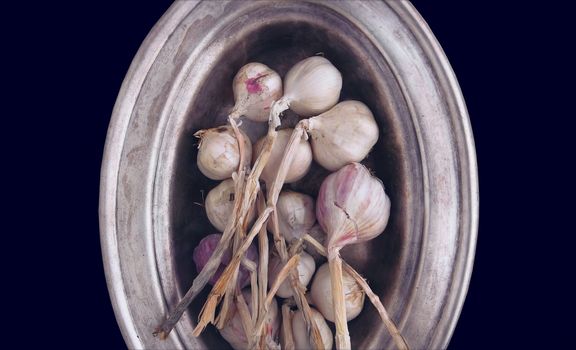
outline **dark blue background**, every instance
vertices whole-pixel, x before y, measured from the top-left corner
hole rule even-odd
[[[149,30],[169,6],[169,2],[43,2],[6,12],[2,28],[5,34],[4,101],[13,108],[5,114],[3,134],[6,194],[17,193],[6,198],[10,243],[5,244],[7,305],[12,312],[7,313],[8,334],[26,344],[75,348],[115,349],[125,347],[113,314],[105,283],[99,243],[98,216],[99,171],[106,132],[114,102],[129,64]],[[570,29],[561,8],[520,2],[459,1],[443,2],[416,1],[416,5],[445,50],[461,86],[469,111],[477,148],[480,185],[480,226],[476,259],[470,289],[449,349],[534,348],[561,344],[568,322],[559,321],[558,314],[569,313],[569,287],[563,269],[574,266],[566,240],[575,230],[562,222],[573,215],[573,205],[563,203],[573,198],[573,138],[570,134],[574,108],[563,110],[564,101],[573,101],[573,73],[568,69],[574,62],[567,47],[570,42],[559,38]]]

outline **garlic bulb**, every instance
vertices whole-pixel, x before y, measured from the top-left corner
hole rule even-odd
[[[327,248],[332,300],[332,316],[338,316],[335,321],[336,329],[336,344],[338,349],[349,349],[351,345],[347,322],[351,317],[348,313],[345,274],[342,269],[342,262],[339,252],[346,245],[369,240],[382,233],[388,221],[390,210],[390,201],[384,191],[384,187],[378,178],[371,175],[367,168],[358,163],[350,163],[326,178],[320,188],[317,200],[316,211],[318,221],[327,235],[326,248]],[[326,312],[330,312],[319,307],[324,316],[328,318]]]
[[[290,191],[282,191],[279,196],[277,201],[276,208],[278,215],[278,224],[281,233],[288,243],[295,239],[299,239],[310,230],[316,221],[314,206],[314,199],[306,194]],[[268,220],[268,229],[272,232],[272,221]]]
[[[379,133],[378,126],[371,111],[362,102],[349,100],[339,103],[329,110],[308,120],[308,131],[311,137],[311,143],[314,159],[326,169],[334,171],[351,162],[358,162],[365,158],[378,139]]]
[[[352,163],[345,166],[338,171],[329,175],[321,185],[316,204],[316,218],[327,235],[327,241],[325,245],[329,251],[335,248],[341,248],[346,245],[371,239],[382,233],[387,224],[390,212],[390,201],[384,190],[384,186],[379,179],[371,175],[368,169],[359,163]]]
[[[193,251],[193,260],[196,266],[196,270],[199,274],[209,261],[222,237],[222,234],[210,234],[202,239]],[[221,262],[213,276],[209,281],[210,284],[214,285],[222,274],[232,258],[232,253],[230,249],[227,249],[222,256]],[[237,282],[240,288],[247,286],[250,282],[250,273],[244,266],[240,266]],[[245,257],[258,265],[259,259],[258,249],[254,243],[252,243],[246,252]]]
[[[248,119],[260,122],[268,121],[271,104],[282,96],[282,82],[280,77],[276,72],[265,65],[260,63],[253,62],[245,65],[238,71],[233,81],[233,89],[235,105],[231,113],[232,116],[236,116],[245,115]]]
[[[333,303],[333,298],[329,265],[330,264],[326,263],[319,267],[312,283],[310,293],[312,301],[316,307],[328,321],[335,322]],[[345,298],[346,320],[349,321],[357,317],[362,310],[365,298],[365,294],[360,285],[344,270],[342,274],[343,288]]]
[[[283,99],[287,102],[290,108],[300,116],[305,117],[319,114],[326,111],[337,103],[339,98],[342,85],[342,78],[341,74],[331,62],[323,57],[317,56],[313,56],[300,61],[289,70],[284,80],[284,84],[285,90]]]
[[[295,349],[313,349],[314,347],[311,342],[311,338],[308,334],[302,311],[298,310],[294,314],[292,318],[292,326]],[[312,317],[320,332],[323,345],[323,349],[331,350],[333,343],[333,335],[322,314],[315,309],[311,308]]]
[[[233,216],[235,186],[233,179],[226,179],[211,190],[209,192],[205,200],[205,208],[207,216],[210,222],[218,231],[223,232],[228,221]],[[255,211],[251,210],[248,214],[248,223],[252,222],[255,217]]]
[[[225,340],[236,350],[244,350],[249,348],[249,342],[243,327],[242,319],[234,303],[232,302],[230,312],[231,317],[225,327],[219,330],[220,333]],[[277,340],[280,327],[280,317],[276,300],[274,299],[272,302],[268,311],[264,326],[267,334],[271,339],[275,341]],[[250,313],[252,312],[251,303],[252,301],[250,289],[244,289],[242,294],[247,304]]]
[[[232,127],[228,125],[199,131],[193,135],[200,139],[199,148],[197,159],[197,164],[201,172],[210,179],[217,180],[223,180],[231,177],[233,172],[237,171],[239,166],[240,158],[239,150],[237,140]],[[246,160],[249,164],[252,151],[252,147],[248,137],[244,132],[240,131],[243,135]]]
[[[314,274],[316,266],[313,258],[305,252],[302,252],[300,258],[297,268],[299,279],[303,286],[307,286]],[[276,278],[283,266],[281,259],[277,256],[272,256],[269,261],[269,274],[268,283],[271,288]],[[293,293],[290,283],[290,279],[288,277],[280,286],[276,294],[278,297],[287,298],[292,297]]]
[[[286,147],[289,141],[293,129],[283,129],[278,131],[277,136],[268,161],[262,172],[261,177],[266,183],[270,183],[273,181],[279,167]],[[308,140],[302,139],[296,151],[296,155],[290,165],[288,173],[286,177],[285,183],[290,183],[298,180],[304,176],[308,171],[312,162],[312,151]],[[253,159],[256,159],[258,154],[261,152],[264,145],[265,138],[261,138],[253,147]]]

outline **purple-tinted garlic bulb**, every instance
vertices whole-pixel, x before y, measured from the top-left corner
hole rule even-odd
[[[267,121],[270,113],[270,108],[273,102],[282,96],[282,82],[280,77],[274,70],[263,64],[254,62],[244,65],[238,72],[233,81],[233,88],[235,105],[231,113],[232,116],[236,116],[245,115],[248,119],[259,122],[263,122]]]
[[[218,244],[223,234],[210,234],[202,239],[193,252],[193,259],[195,263],[198,274],[204,267],[212,255]],[[214,275],[209,282],[210,284],[214,285],[223,272],[226,267],[230,262],[232,257],[230,249],[228,249],[224,254],[222,258],[221,263]],[[238,284],[240,288],[242,288],[248,285],[250,281],[250,273],[242,265],[239,270],[238,279]],[[258,251],[255,245],[253,243],[246,252],[245,257],[257,264],[258,264]]]
[[[327,240],[325,244],[330,254],[331,250],[338,250],[346,245],[369,240],[377,236],[383,232],[387,224],[390,212],[390,201],[385,192],[383,184],[378,178],[374,177],[366,167],[359,163],[350,163],[336,172],[331,174],[325,179],[320,188],[316,204],[316,212],[317,220],[327,235]]]

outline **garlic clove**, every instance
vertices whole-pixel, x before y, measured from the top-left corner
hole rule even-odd
[[[218,231],[222,232],[224,231],[229,220],[233,214],[235,189],[234,181],[231,179],[226,179],[211,190],[209,192],[205,200],[205,208],[207,216],[210,222]],[[253,210],[248,213],[248,223],[251,223],[255,218],[255,211]]]
[[[209,178],[215,180],[223,180],[231,177],[233,172],[237,171],[239,166],[240,158],[238,143],[232,127],[227,125],[199,131],[193,135],[200,139],[198,148],[197,163],[198,167],[203,174]],[[247,136],[244,132],[240,131],[243,135],[247,161],[249,164],[252,151],[252,146]]]
[[[341,74],[331,62],[324,57],[314,56],[305,59],[299,62],[290,69],[284,80],[285,91],[284,96],[289,102],[290,108],[300,116],[305,117],[319,114],[326,111],[337,103],[339,98],[342,85],[342,78]]]
[[[378,140],[379,134],[378,126],[370,109],[362,102],[350,100],[341,102],[329,110],[308,120],[308,131],[311,137],[311,144],[315,160],[326,169],[334,171],[351,162],[358,162],[364,159]]]
[[[346,245],[369,240],[381,234],[386,227],[390,213],[390,201],[384,190],[384,186],[380,180],[372,175],[366,167],[359,163],[350,163],[336,172],[329,175],[324,181],[321,186],[316,203],[316,214],[318,222],[327,235],[327,241],[325,245],[329,251],[336,248],[341,248]]]
[[[292,317],[292,325],[294,342],[296,350],[305,349],[313,349],[314,347],[308,334],[302,310],[297,310]],[[312,307],[311,310],[312,318],[318,327],[320,332],[323,345],[323,349],[331,350],[333,343],[333,334],[322,314]]]
[[[220,333],[225,340],[236,350],[243,350],[248,349],[249,343],[244,330],[241,317],[234,303],[231,304],[230,313],[231,317],[225,327],[219,330]],[[278,304],[274,298],[267,313],[264,329],[274,342],[278,337],[280,326],[280,315],[278,309]],[[251,296],[251,292],[249,288],[242,290],[243,296],[248,306],[250,313],[252,312],[251,304],[252,300]]]
[[[262,172],[261,177],[266,183],[270,183],[274,180],[284,154],[284,151],[290,139],[293,129],[283,129],[278,131],[267,165],[264,168]],[[285,183],[290,183],[301,179],[308,171],[312,162],[312,151],[309,142],[305,139],[301,139],[300,143],[296,151],[296,155],[290,165],[288,173],[286,177]],[[257,155],[261,153],[265,141],[265,137],[256,142],[253,148],[253,159],[257,159]]]
[[[305,252],[302,252],[301,254],[299,263],[297,269],[299,275],[299,279],[303,286],[307,286],[314,274],[316,266],[313,258]],[[272,256],[269,261],[269,274],[268,283],[270,288],[273,284],[276,277],[284,265],[282,264],[281,259],[277,256]],[[276,294],[276,295],[282,298],[288,298],[293,296],[293,292],[291,287],[289,277],[280,286]]]
[[[280,76],[273,70],[267,66],[261,63],[252,62],[245,65],[238,71],[233,81],[233,89],[235,105],[230,115],[236,116],[245,115],[248,119],[259,122],[267,122],[269,117],[271,104],[282,96],[282,82]]]
[[[282,191],[279,196],[277,201],[276,208],[278,215],[278,224],[281,233],[288,243],[294,239],[298,239],[310,231],[316,220],[314,205],[314,198],[305,194],[292,191]],[[268,229],[272,232],[272,221],[268,220]]]
[[[329,321],[334,322],[335,318],[333,304],[332,285],[331,285],[329,264],[326,263],[319,267],[314,278],[310,291],[311,298],[318,311]],[[343,285],[343,289],[345,297],[346,320],[349,321],[357,317],[362,310],[365,298],[365,294],[360,285],[354,280],[355,279],[344,270],[342,274]]]

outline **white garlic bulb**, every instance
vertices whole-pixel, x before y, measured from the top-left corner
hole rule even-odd
[[[290,69],[284,80],[284,97],[292,110],[302,117],[306,117],[319,114],[326,111],[337,103],[339,98],[342,85],[342,78],[341,74],[331,62],[324,57],[314,56],[305,59],[299,62]]]
[[[310,293],[312,301],[316,307],[328,321],[334,322],[335,318],[334,314],[332,289],[329,265],[330,264],[326,263],[319,267],[312,283]],[[365,294],[360,285],[344,270],[342,274],[343,290],[345,297],[346,320],[349,321],[357,317],[362,310],[365,298]]]
[[[197,164],[201,172],[210,179],[217,180],[223,180],[231,177],[233,172],[237,171],[240,163],[240,156],[237,139],[231,126],[226,125],[218,127],[199,131],[194,135],[200,139],[197,160]],[[244,142],[245,156],[247,164],[251,161],[252,147],[248,137],[244,132],[240,131],[243,136]]]
[[[207,216],[211,224],[220,232],[224,232],[227,223],[233,214],[235,189],[234,181],[231,179],[226,179],[211,190],[209,192],[205,200],[205,208]],[[252,222],[255,217],[255,211],[253,210],[248,213],[248,223]]]
[[[271,183],[274,179],[280,166],[284,152],[290,139],[293,129],[283,129],[278,131],[277,136],[275,141],[267,164],[262,171],[261,178],[267,183]],[[290,165],[286,178],[285,183],[290,183],[301,179],[308,171],[312,162],[312,151],[309,142],[305,139],[301,139],[296,151],[294,158]],[[257,141],[253,148],[254,153],[253,158],[255,160],[262,150],[265,141],[265,137]]]
[[[328,250],[339,249],[349,244],[370,240],[382,233],[386,226],[390,215],[390,200],[386,194],[382,182],[376,177],[372,176],[369,170],[360,163],[350,163],[326,178],[321,185],[316,203],[316,212],[317,220],[327,235],[327,240],[325,244]]]
[[[261,63],[252,62],[245,65],[238,71],[233,81],[233,89],[235,105],[231,113],[232,116],[236,116],[245,115],[248,119],[260,122],[268,121],[271,104],[282,96],[282,82],[280,76],[273,70]]]
[[[302,349],[315,349],[308,334],[302,310],[297,310],[292,317],[292,326],[295,349],[299,350]],[[312,307],[311,310],[312,318],[316,324],[320,333],[323,345],[322,349],[332,350],[333,341],[333,335],[322,314]]]
[[[245,350],[250,346],[243,327],[242,319],[234,303],[232,303],[229,311],[231,316],[227,324],[221,329],[219,331],[223,338],[236,350]],[[263,329],[266,331],[266,335],[270,337],[272,340],[276,341],[278,337],[281,321],[277,303],[274,298],[267,313]],[[250,314],[252,311],[251,305],[252,301],[250,289],[248,288],[242,291],[242,294],[247,304]]]
[[[364,159],[378,140],[379,132],[378,126],[371,111],[363,102],[350,100],[341,102],[329,110],[308,120],[308,131],[311,137],[311,143],[314,159],[325,168],[331,171],[337,170],[351,162],[358,162]]]
[[[314,198],[305,194],[292,191],[282,191],[279,196],[277,201],[276,208],[278,215],[278,224],[281,233],[288,243],[295,239],[299,239],[310,230],[316,221],[314,205]],[[268,220],[268,229],[272,232],[272,221]]]
[[[302,252],[300,258],[297,268],[299,279],[303,286],[307,286],[314,274],[316,266],[313,258],[305,252]],[[273,285],[276,277],[284,265],[282,263],[281,259],[277,256],[272,256],[269,261],[269,274],[268,283],[270,287]],[[291,297],[293,293],[290,282],[289,276],[280,286],[276,294],[278,297],[287,298]]]

